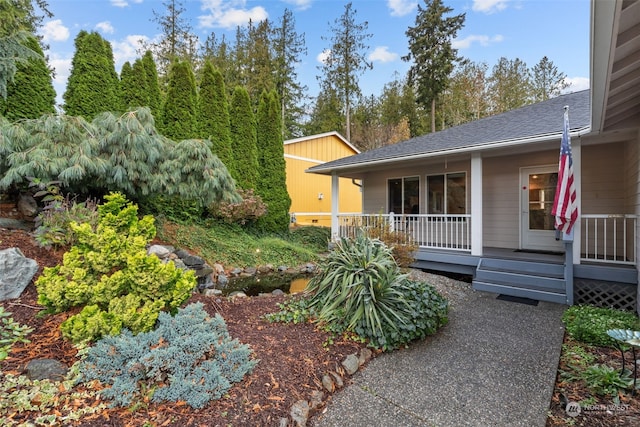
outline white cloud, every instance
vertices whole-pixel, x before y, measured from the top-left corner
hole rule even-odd
[[[246,9],[246,0],[233,0],[229,1],[215,0],[202,0],[202,4],[201,9],[208,13],[198,16],[200,26],[206,28],[225,28],[230,29],[248,24],[249,20],[253,22],[259,22],[268,18],[268,13],[263,7],[257,6],[250,9]]]
[[[570,85],[563,91],[564,93],[580,91],[586,89],[590,89],[590,82],[589,78],[585,77],[575,77],[571,78],[567,78],[566,80]]]
[[[368,57],[369,61],[376,62],[376,61],[384,63],[396,61],[399,57],[398,53],[389,52],[387,46],[377,46],[374,50]]]
[[[509,0],[473,0],[473,5],[472,7],[473,11],[480,12],[488,14],[501,11],[505,9]]]
[[[47,21],[42,28],[41,33],[45,42],[49,42],[53,41],[58,42],[65,41],[70,37],[69,29],[62,24],[62,20],[56,19],[57,20]]]
[[[456,49],[465,49],[469,48],[474,44],[478,44],[485,47],[500,42],[504,39],[502,35],[496,35],[491,37],[484,35],[471,35],[464,38],[459,38],[455,39],[452,43],[452,47]]]
[[[330,49],[326,49],[324,50],[316,56],[316,60],[321,63],[324,64],[330,56],[331,55],[331,51]]]
[[[111,34],[115,32],[114,28],[109,21],[104,21],[97,24],[96,24],[95,28],[101,31],[106,34]]]
[[[417,5],[417,1],[413,0],[387,0],[387,4],[391,12],[391,16],[404,16],[410,13],[415,9]]]
[[[140,35],[130,35],[119,41],[110,41],[113,51],[116,70],[119,70],[126,61],[132,62],[136,59],[142,56],[138,51],[142,49],[143,43],[149,40],[148,36]]]
[[[113,6],[123,8],[129,6],[129,2],[126,0],[111,0],[111,3]],[[142,0],[132,0],[134,4],[135,3],[141,3],[144,1]]]
[[[309,8],[310,7],[313,0],[282,0],[286,3],[291,4],[295,6],[297,10],[305,10]]]
[[[72,58],[64,58],[52,53],[48,52],[49,58],[48,62],[51,67],[55,70],[55,77],[53,80],[55,84],[65,85],[70,73]]]

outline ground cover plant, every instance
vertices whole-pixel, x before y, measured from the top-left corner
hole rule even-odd
[[[638,397],[638,389],[634,391],[633,370],[633,354],[628,346],[613,338],[609,332],[613,329],[633,329],[638,327],[638,317],[633,313],[625,311],[584,305],[577,305],[568,308],[563,315],[566,331],[554,392],[547,421],[547,426],[604,426],[617,425],[628,426],[637,425],[640,408]],[[568,414],[565,409],[569,402],[580,404],[581,414]],[[621,351],[627,362],[623,367]]]

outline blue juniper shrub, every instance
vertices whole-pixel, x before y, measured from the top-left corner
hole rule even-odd
[[[252,352],[248,346],[230,337],[225,323],[221,315],[209,316],[200,303],[193,303],[180,310],[174,317],[165,312],[160,313],[156,330],[135,335],[125,328],[120,335],[104,337],[88,350],[86,357],[80,366],[83,381],[98,380],[110,386],[102,391],[102,396],[112,401],[113,406],[128,406],[147,393],[153,402],[182,400],[194,408],[203,408],[209,401],[218,399],[228,391],[232,384],[238,382],[259,362],[251,358]]]

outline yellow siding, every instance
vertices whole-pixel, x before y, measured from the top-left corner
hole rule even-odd
[[[296,214],[297,225],[318,225],[330,227],[331,223],[331,177],[317,174],[306,173],[305,170],[318,164],[355,154],[352,148],[333,135],[322,137],[285,145],[285,154],[315,161],[292,158],[285,156],[287,189],[292,201],[290,212]],[[351,179],[340,178],[339,183],[339,209],[341,213],[353,212],[357,213],[362,212],[362,199],[360,188],[352,183]],[[322,193],[322,198],[318,197]]]
[[[323,163],[356,154],[354,150],[346,144],[335,135],[330,135],[321,137],[284,145],[284,150],[285,154],[316,160]]]

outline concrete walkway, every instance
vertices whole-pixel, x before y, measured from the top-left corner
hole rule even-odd
[[[498,300],[494,294],[469,290],[450,309],[449,323],[435,335],[412,345],[407,349],[384,354],[372,360],[363,371],[355,375],[353,384],[332,397],[325,412],[315,420],[315,427],[434,426],[521,426],[525,427],[545,426],[549,405],[553,391],[564,332],[561,316],[566,306],[542,302],[536,306]]]

